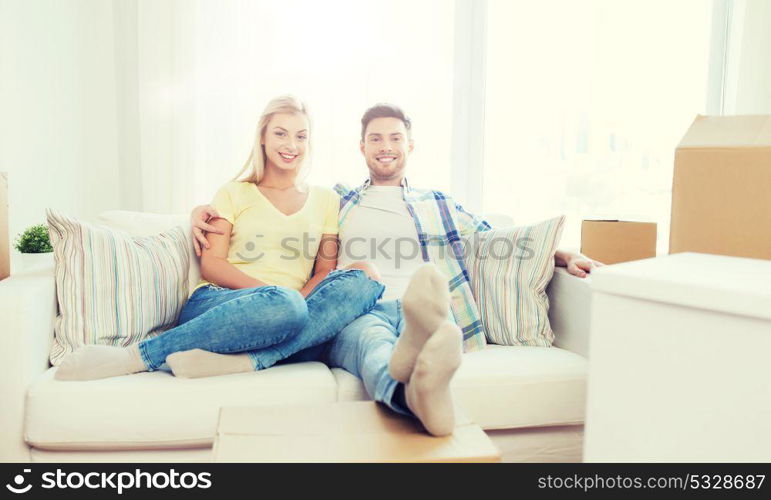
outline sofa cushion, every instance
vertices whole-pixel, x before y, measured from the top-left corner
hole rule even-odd
[[[337,401],[345,402],[354,401],[366,401],[371,400],[362,381],[357,377],[342,368],[332,368],[331,371],[337,383]]]
[[[588,361],[582,356],[560,348],[487,345],[485,350],[464,354],[462,363],[451,384],[456,404],[485,430],[539,426],[579,424],[584,421],[585,398]],[[338,401],[369,399],[360,380],[342,369],[332,369],[338,384]]]
[[[179,214],[162,214],[117,210],[109,210],[99,214],[99,222],[109,227],[127,232],[132,236],[141,237],[154,235],[175,227],[181,227],[187,236],[187,247],[190,263],[188,273],[188,296],[201,281],[200,262],[196,255],[193,247],[191,227],[189,215]]]
[[[55,258],[55,274],[59,312],[54,326],[55,336],[50,355],[51,364],[58,365],[66,355],[84,345],[93,344],[124,347],[160,333],[173,327],[187,297],[189,260],[187,249],[189,239],[182,228],[174,227],[153,236],[135,237],[108,227],[88,224],[47,209],[47,220]]]
[[[488,345],[483,352],[465,354],[462,363],[453,381],[453,391],[457,404],[462,408],[484,429],[497,429],[554,425],[577,424],[584,422],[588,360],[580,355],[555,347],[541,347]]]
[[[549,300],[545,291],[553,275],[555,266],[554,257],[566,217],[560,216],[534,225],[509,227],[474,233],[471,248],[465,252],[465,262],[470,275],[473,294],[479,308],[488,343],[501,345],[550,347],[554,339],[548,316]]]
[[[48,369],[30,388],[27,395],[25,418],[25,441],[36,448],[54,450],[112,450],[186,448],[211,446],[214,439],[220,406],[231,406],[306,404],[335,402],[337,393],[335,379],[325,365],[314,361],[273,367],[263,371],[194,379],[177,378],[165,370],[89,381],[61,381],[53,379],[56,368]]]

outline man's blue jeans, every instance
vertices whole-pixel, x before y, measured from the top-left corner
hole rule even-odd
[[[329,273],[304,300],[300,293],[290,288],[271,286],[234,290],[209,285],[196,290],[181,311],[177,326],[157,336],[139,343],[140,354],[148,370],[158,370],[169,354],[197,348],[216,353],[247,353],[256,370],[267,368],[298,352],[327,342],[352,321],[371,310],[384,291],[383,285],[370,279],[360,270],[337,270]]]
[[[332,367],[342,368],[361,379],[370,397],[401,414],[413,415],[409,409],[394,398],[394,394],[400,383],[389,375],[388,366],[394,346],[404,325],[401,300],[378,302],[370,312],[356,319],[347,326],[336,336],[325,344],[298,353],[282,362],[321,361]]]

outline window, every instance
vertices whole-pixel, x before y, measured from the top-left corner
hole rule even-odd
[[[604,218],[658,222],[658,253],[667,253],[673,156],[675,147],[697,113],[705,114],[712,4],[703,0],[661,1],[616,0],[524,2],[488,0],[483,189],[483,210],[487,213],[501,213],[511,216],[518,225],[562,214],[569,216],[561,247],[577,249],[580,244],[580,223],[582,218]]]

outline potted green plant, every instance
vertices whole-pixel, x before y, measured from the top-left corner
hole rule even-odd
[[[38,224],[30,227],[18,235],[13,246],[22,254],[22,259],[23,267],[27,269],[39,266],[52,261],[53,249],[51,245],[47,226],[44,224]]]

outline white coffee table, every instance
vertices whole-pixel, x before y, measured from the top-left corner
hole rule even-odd
[[[604,267],[592,273],[592,305],[587,410],[584,445],[584,462],[771,462],[771,261],[689,253],[684,253]]]

